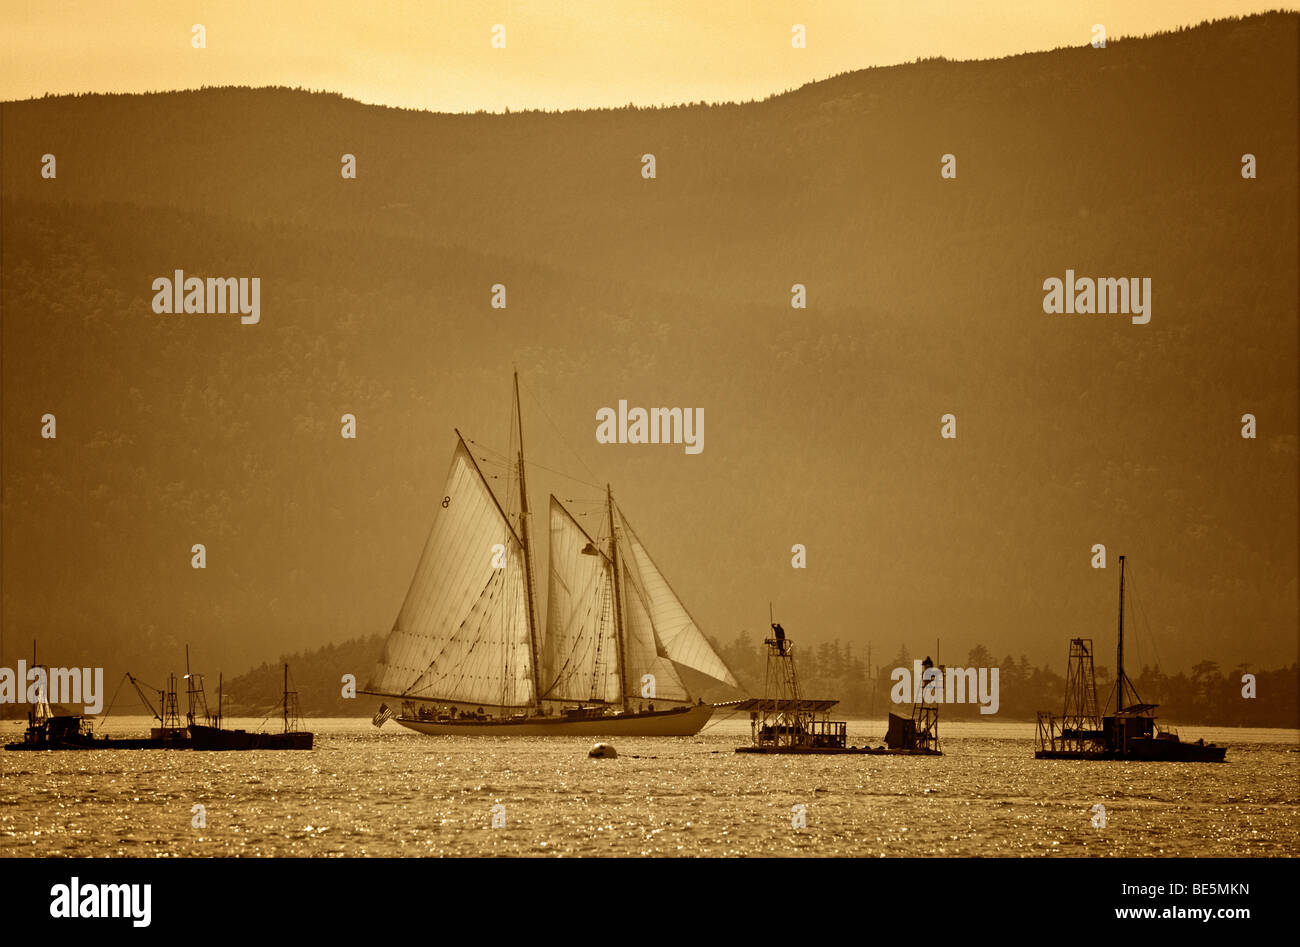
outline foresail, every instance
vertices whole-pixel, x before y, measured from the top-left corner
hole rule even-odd
[[[412,581],[369,689],[382,693],[484,705],[526,706],[534,702],[527,592],[523,548],[462,440],[454,455],[441,503]]]
[[[620,511],[625,543],[619,548],[626,548],[630,554],[630,565],[636,575],[636,584],[655,637],[660,645],[662,655],[679,664],[735,687],[739,684],[705,637],[669,585]]]
[[[617,627],[614,614],[611,561],[597,548],[591,538],[552,495],[550,509],[550,568],[547,622],[543,653],[543,698],[576,701],[601,700],[612,704],[621,700],[618,659]]]

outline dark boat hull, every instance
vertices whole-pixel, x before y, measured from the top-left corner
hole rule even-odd
[[[1143,762],[1150,761],[1175,762],[1221,762],[1225,761],[1226,747],[1209,744],[1193,744],[1170,740],[1129,740],[1127,752],[1122,753],[1113,750],[1095,751],[1064,751],[1036,750],[1035,757],[1041,759],[1078,760],[1119,760]]]
[[[241,730],[229,730],[205,726],[190,726],[192,749],[210,751],[277,750],[309,750],[313,748],[314,736],[311,732],[264,733]]]
[[[4,749],[8,751],[92,750],[186,749],[190,748],[189,742],[184,740],[145,738],[99,738],[87,740],[59,740],[5,744]]]
[[[444,720],[402,716],[394,718],[402,726],[429,735],[500,736],[587,736],[609,737],[630,736],[693,736],[708,722],[714,708],[712,704],[699,704],[648,712],[586,717],[556,715],[548,717],[532,716],[520,719],[474,720],[470,719]]]
[[[85,718],[79,715],[59,715],[43,720],[30,722],[21,741],[4,745],[4,749],[10,751],[184,749],[190,745],[184,728],[155,728],[149,738],[118,738],[96,735]]]

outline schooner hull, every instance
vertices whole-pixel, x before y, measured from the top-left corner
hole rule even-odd
[[[403,726],[427,735],[490,736],[498,737],[577,736],[617,737],[622,736],[692,736],[699,732],[712,716],[714,707],[708,703],[659,711],[593,718],[529,717],[521,720],[459,721],[434,721],[400,716],[393,718]]]

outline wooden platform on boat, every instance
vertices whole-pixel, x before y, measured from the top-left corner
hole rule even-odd
[[[860,747],[824,747],[752,746],[735,748],[735,753],[818,755],[846,755],[911,756],[942,756],[941,751]]]
[[[802,698],[797,700],[787,699],[747,698],[746,699],[716,703],[714,707],[724,707],[737,711],[784,713],[805,712],[824,713],[837,704],[839,700],[829,699],[810,699]]]

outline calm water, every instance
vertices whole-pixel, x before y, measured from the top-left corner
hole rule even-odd
[[[391,723],[378,731],[365,719],[312,720],[318,747],[310,752],[203,753],[166,751],[0,753],[0,855],[148,856],[815,855],[855,856],[970,855],[1293,855],[1300,835],[1300,731],[1181,728],[1184,739],[1206,738],[1230,747],[1223,765],[1045,761],[1033,760],[1033,724],[942,724],[944,757],[758,757],[732,752],[748,740],[748,720],[717,721],[694,739],[619,739],[617,760],[588,759],[589,738],[482,739],[422,737]],[[883,722],[850,722],[850,742],[880,741]],[[123,718],[109,730],[120,735],[146,732],[150,720]],[[792,806],[806,805],[806,829],[791,828]],[[1093,805],[1106,806],[1106,828],[1091,827]],[[506,828],[489,827],[495,804],[504,805]],[[3,723],[0,732],[7,742],[21,734],[21,724]],[[206,828],[191,827],[196,803],[206,808]],[[259,721],[230,721],[230,726],[255,726]]]

